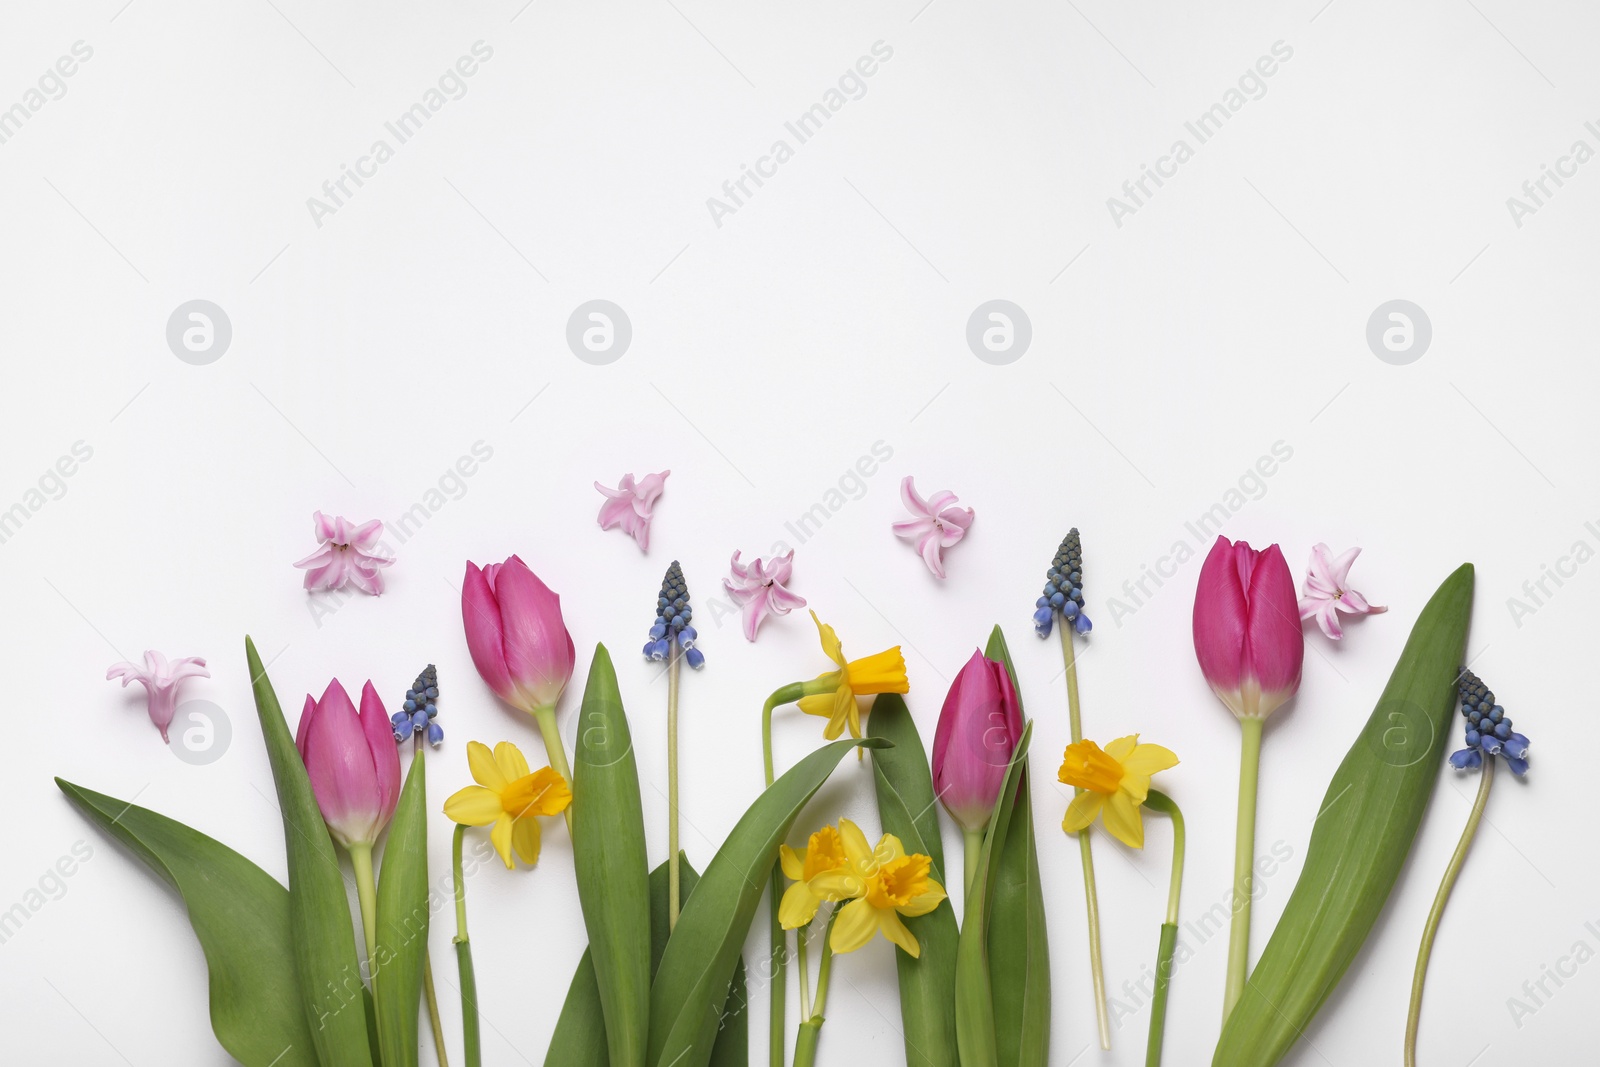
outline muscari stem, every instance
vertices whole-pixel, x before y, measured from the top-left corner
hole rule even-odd
[[[769,945],[771,974],[769,1024],[769,1061],[772,1067],[783,1067],[785,1060],[785,1022],[788,955],[787,950],[787,936],[780,923],[779,908],[784,890],[781,867],[775,864],[771,873],[769,899]],[[804,683],[791,683],[773,692],[764,703],[762,715],[763,759],[765,785],[770,788],[775,780],[772,737],[772,714],[777,706],[795,701],[805,693]]]
[[[350,844],[348,848],[356,882],[367,956],[368,978],[369,982],[377,968],[376,953],[376,890],[372,857],[372,842]]]
[[[1485,810],[1493,779],[1494,757],[1486,757],[1483,761],[1479,787],[1464,830],[1445,872],[1425,925],[1415,968],[1404,1042],[1404,1067],[1415,1067],[1415,1053],[1425,979],[1432,948],[1443,913]]]
[[[475,976],[467,928],[462,857],[465,826],[456,825],[452,845],[452,866],[457,930],[454,942],[457,951],[460,991],[462,999],[463,1041],[466,1067],[480,1067],[481,1059]]]
[[[1160,934],[1151,1007],[1152,1012],[1147,1043],[1146,1067],[1159,1067],[1162,1051],[1167,1002],[1178,932],[1178,915],[1186,837],[1184,820],[1178,805],[1163,793],[1151,789],[1147,796],[1146,807],[1169,814],[1172,821],[1174,834],[1172,872],[1166,916]]]
[[[669,931],[675,928],[680,910],[679,810],[678,795],[678,707],[680,654],[677,641],[670,641],[667,670],[668,693],[667,698],[667,735],[669,834],[669,883],[668,906]]]
[[[439,1067],[448,1067],[448,1059],[441,1016],[439,1011],[431,959],[431,950],[424,944],[423,961],[423,986],[424,998],[427,1008]],[[423,735],[417,732],[414,737],[413,760],[424,758]],[[426,792],[425,779],[422,782],[424,797]]]
[[[556,721],[556,709],[554,704],[539,708],[535,708],[533,712],[551,765],[562,777],[570,790],[572,784],[572,774]],[[564,813],[570,837],[574,823],[570,803]]]
[[[1236,834],[1233,895],[1223,1017],[1224,1023],[1242,995],[1247,977],[1252,896],[1257,793],[1263,721],[1260,717],[1247,717],[1239,719],[1242,740]]]
[[[1100,1041],[1103,1050],[1111,1050],[1110,1021],[1105,988],[1097,894],[1092,852],[1090,830],[1086,827],[1078,836],[1085,886],[1092,982]],[[1081,714],[1073,638],[1073,625],[1063,618],[1058,626],[1065,667],[1071,739],[1074,744],[1082,740]]]

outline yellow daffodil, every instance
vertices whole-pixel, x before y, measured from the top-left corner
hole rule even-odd
[[[885,833],[874,850],[858,826],[841,818],[838,830],[846,862],[841,868],[815,876],[811,883],[813,890],[831,900],[846,900],[833,922],[829,946],[834,953],[851,952],[867,944],[878,931],[914,958],[920,956],[920,945],[900,918],[929,914],[947,897],[944,888],[930,877],[931,859],[927,855],[906,854],[899,838]]]
[[[800,855],[787,845],[780,846],[780,861],[784,875],[793,882],[782,898],[779,913],[781,925],[786,929],[795,929],[811,922],[823,901],[841,898],[820,892],[815,883],[819,876],[846,868],[848,862],[839,833],[833,826],[824,826],[810,836],[807,847]]]
[[[528,866],[536,865],[542,844],[538,817],[559,815],[571,803],[572,795],[562,775],[547,766],[533,773],[519,749],[510,742],[500,742],[493,751],[480,742],[468,742],[467,751],[470,770],[477,785],[465,787],[449,797],[444,806],[445,814],[456,823],[471,826],[493,825],[490,839],[508,869],[514,868],[513,851]]]
[[[807,684],[807,690],[817,690],[799,699],[797,704],[804,713],[829,719],[823,735],[829,740],[837,739],[848,725],[851,737],[861,738],[860,712],[855,698],[882,693],[907,693],[909,688],[904,659],[899,646],[858,660],[847,661],[833,627],[820,621],[813,610],[811,615],[818,628],[823,652],[838,665],[839,670],[826,672]]]
[[[1058,776],[1060,781],[1083,790],[1069,805],[1062,823],[1065,832],[1076,834],[1089,826],[1097,817],[1101,817],[1108,832],[1130,847],[1143,848],[1143,830],[1141,809],[1147,797],[1152,774],[1176,765],[1179,761],[1174,753],[1160,745],[1140,744],[1136,734],[1113,740],[1103,751],[1094,741],[1084,740],[1067,746]]]

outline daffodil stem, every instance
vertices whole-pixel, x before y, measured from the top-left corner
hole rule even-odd
[[[480,1037],[475,975],[468,935],[465,901],[465,891],[462,858],[465,826],[456,825],[452,845],[452,866],[457,930],[454,940],[458,960],[459,982],[462,1000],[463,1042],[466,1067],[481,1067]]]
[[[985,832],[983,829],[973,830],[963,828],[964,884],[965,899],[970,899],[974,881],[978,872]]]
[[[798,967],[800,974],[799,994],[802,1020],[809,1018],[811,1014],[811,1000],[808,955],[808,941],[810,922],[796,929],[796,951]]]
[[[377,967],[376,952],[376,890],[372,854],[372,842],[351,844],[349,848],[356,883],[366,949],[369,982]]]
[[[782,928],[779,915],[780,903],[784,890],[781,867],[775,864],[771,873],[769,902],[770,937],[769,941],[771,974],[769,1024],[769,1060],[772,1067],[783,1067],[785,1060],[785,1023],[788,956],[786,932]],[[772,716],[776,707],[796,700],[805,693],[804,683],[791,683],[773,692],[764,703],[762,715],[763,761],[765,786],[770,788],[775,780],[772,734]]]
[[[1479,787],[1464,830],[1448,865],[1426,921],[1415,967],[1404,1041],[1404,1067],[1415,1067],[1415,1054],[1425,979],[1433,945],[1443,913],[1484,813],[1492,782],[1495,758],[1486,756],[1483,761]]]
[[[667,723],[669,875],[668,911],[669,931],[675,928],[680,912],[679,810],[678,731],[679,666],[680,656],[677,641],[672,641],[669,647],[667,671]]]
[[[823,1023],[833,958],[831,946],[831,932],[841,905],[835,905],[825,929],[822,955],[819,967],[816,997],[810,1009],[803,1012],[804,1017],[797,1031],[795,1047],[794,1067],[813,1067],[820,1039],[820,1034]],[[801,941],[803,945],[805,929],[801,929]],[[804,991],[804,977],[801,984]]]
[[[1245,717],[1239,720],[1242,738],[1236,834],[1233,897],[1223,1017],[1225,1021],[1242,995],[1247,978],[1255,848],[1256,810],[1263,718]]]
[[[1168,994],[1178,933],[1178,917],[1186,839],[1184,818],[1178,806],[1171,798],[1156,790],[1149,790],[1145,807],[1168,814],[1173,824],[1173,859],[1167,911],[1159,938],[1154,987],[1151,1000],[1151,1016],[1147,1044],[1146,1067],[1159,1067],[1162,1051]]]
[[[1092,984],[1100,1042],[1103,1050],[1111,1050],[1110,1020],[1106,997],[1097,894],[1090,831],[1087,827],[1078,834],[1085,888]],[[1082,741],[1081,713],[1072,624],[1063,618],[1058,626],[1065,667],[1071,741],[1075,743]]]
[[[552,768],[560,774],[570,790],[572,783],[572,775],[556,720],[556,710],[554,705],[534,709],[534,715]],[[573,819],[570,803],[564,813],[569,835],[572,833]]]
[[[431,950],[424,944],[423,951],[423,984],[424,1000],[427,1007],[439,1067],[448,1067],[448,1054],[446,1048],[442,1020],[439,1010],[431,958]],[[424,735],[417,732],[414,736],[413,761],[424,758],[423,742]],[[424,796],[426,792],[425,780],[422,781]]]

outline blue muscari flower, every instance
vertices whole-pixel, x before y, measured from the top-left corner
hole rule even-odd
[[[653,661],[664,661],[671,655],[675,644],[682,650],[689,665],[696,670],[704,666],[704,654],[693,646],[698,634],[691,624],[693,609],[679,562],[674,559],[665,574],[657,599],[655,620],[649,631],[650,640],[645,643],[642,652],[646,659]]]
[[[434,720],[438,714],[436,702],[439,694],[436,667],[430,663],[417,677],[411,688],[407,690],[402,706],[403,710],[391,715],[391,724],[397,741],[402,741],[416,733],[424,733],[429,743],[436,747],[443,741],[443,730]]]
[[[1042,638],[1049,637],[1053,630],[1057,613],[1061,616],[1064,624],[1071,624],[1077,634],[1088,634],[1093,626],[1084,611],[1082,583],[1082,553],[1078,529],[1073,528],[1062,541],[1047,573],[1041,596],[1037,599],[1033,620],[1037,634]]]
[[[1495,696],[1474,673],[1462,667],[1458,684],[1462,715],[1466,720],[1464,737],[1467,747],[1452,754],[1449,759],[1452,766],[1464,770],[1481,768],[1485,756],[1501,756],[1515,775],[1522,776],[1527,772],[1529,743],[1525,736],[1512,730],[1512,721],[1495,701]]]

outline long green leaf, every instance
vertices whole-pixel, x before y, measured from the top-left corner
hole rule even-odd
[[[389,828],[377,891],[377,943],[373,993],[382,1067],[415,1067],[418,1061],[419,1010],[430,917],[427,859],[425,760],[415,752]]]
[[[1423,609],[1372,714],[1332,778],[1313,828],[1303,869],[1242,996],[1226,1020],[1213,1060],[1215,1067],[1272,1067],[1289,1051],[1342,978],[1380,914],[1404,864],[1439,773],[1456,701],[1456,682],[1470,619],[1474,580],[1473,566],[1465,563],[1444,581]]]
[[[546,1067],[609,1067],[598,987],[587,948],[579,962],[545,1059]],[[712,1060],[713,1067],[745,1067],[748,1063],[748,1027],[742,959],[736,966]],[[668,869],[665,861],[650,873],[651,971],[653,978],[669,939],[668,908]],[[686,900],[692,893],[700,876],[680,853],[681,897]]]
[[[573,843],[575,872],[603,1014],[610,1063],[615,1067],[644,1067],[650,1004],[650,924],[648,870],[641,798],[629,727],[609,654],[603,645],[597,645],[582,703],[573,763]]]
[[[1031,773],[1024,767],[993,893],[988,944],[999,1063],[1019,1067],[1044,1067],[1048,1060],[1050,1024],[1050,977],[1048,944],[1031,803]],[[1021,702],[1020,688],[1003,632],[997,624],[992,632],[984,655],[1004,665]]]
[[[958,931],[953,909],[948,899],[930,914],[903,920],[921,947],[918,959],[899,949],[895,950],[907,1067],[955,1067],[957,1063],[955,1021],[953,1012]],[[935,794],[927,758],[919,733],[903,699],[895,693],[877,696],[869,721],[869,735],[891,741],[895,747],[873,752],[873,768],[882,830],[901,839],[907,852],[931,856],[934,879],[945,885]]]
[[[1032,730],[1032,722],[1027,724],[1011,759],[990,819],[969,899],[965,902],[962,927],[958,943],[955,1011],[958,1048],[962,1067],[998,1067],[998,1049],[988,946],[988,934],[994,889],[1015,803],[1012,799],[1024,768]]]
[[[288,892],[260,867],[218,841],[162,815],[56,778],[56,783],[71,801],[106,832],[119,840],[180,894],[208,964],[212,1028],[224,1050],[247,1067],[317,1067],[318,1062],[304,1014],[292,957]]]
[[[253,642],[246,636],[246,654],[257,711],[275,783],[284,826],[289,882],[289,904],[294,962],[305,1015],[320,1062],[329,1067],[369,1067],[372,1063],[366,1008],[349,903],[341,870],[304,766]]]
[[[838,740],[813,751],[777,780],[746,811],[711,861],[693,896],[686,901],[651,988],[649,1060],[658,1067],[706,1067],[740,950],[779,850],[800,811],[822,785],[845,753],[858,746],[876,748],[888,744],[880,738]]]

